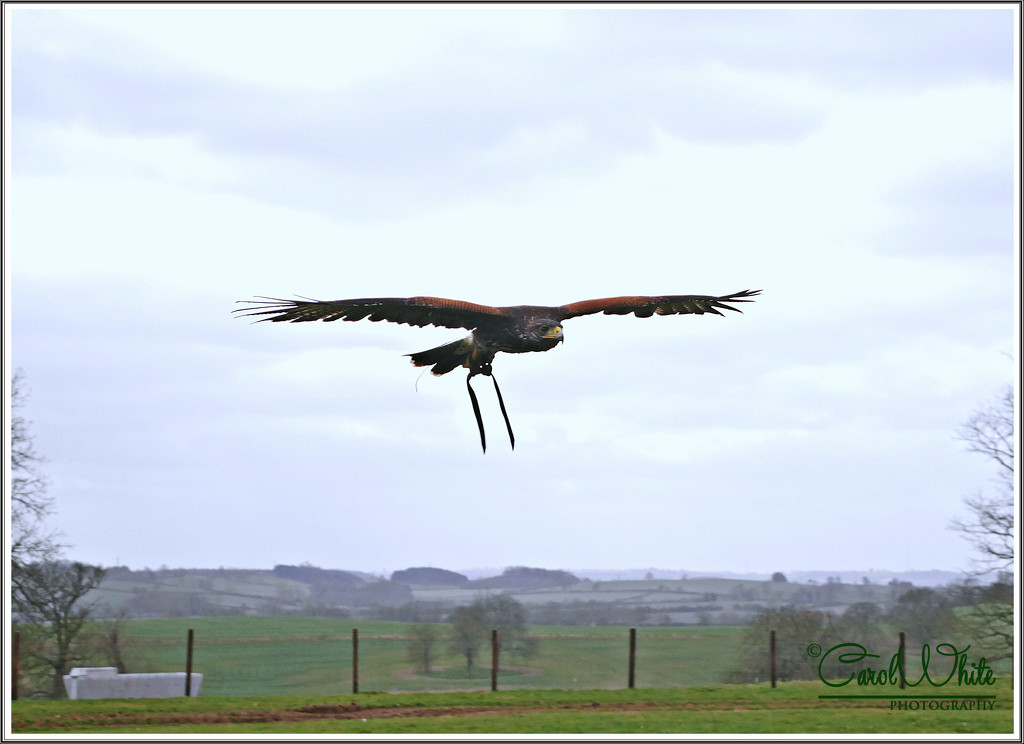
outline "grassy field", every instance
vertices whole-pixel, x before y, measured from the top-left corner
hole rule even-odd
[[[1006,678],[984,692],[995,696],[993,709],[894,710],[890,699],[821,700],[822,684],[806,682],[782,684],[774,690],[768,685],[721,685],[684,688],[616,690],[529,690],[447,693],[366,693],[331,696],[215,697],[134,700],[18,701],[12,705],[13,733],[38,734],[189,734],[278,735],[291,734],[408,735],[431,734],[767,734],[771,733],[844,734],[1013,734],[1012,686]]]
[[[340,694],[352,691],[352,622],[321,618],[177,618],[127,621],[119,635],[130,672],[183,671],[187,629],[195,630],[194,670],[205,674],[200,694],[205,695]],[[529,631],[540,639],[536,656],[503,658],[500,688],[625,688],[628,676],[628,632],[626,628],[534,626]],[[642,688],[717,684],[737,660],[741,629],[724,627],[679,628],[653,627],[638,629],[636,684]],[[460,676],[457,670],[464,669],[464,658],[447,654],[447,641],[439,640],[431,675],[420,675],[406,655],[409,624],[383,621],[358,621],[360,690],[388,692],[489,689],[489,672],[481,668],[471,679]],[[489,670],[490,649],[481,648],[480,662]]]
[[[821,697],[838,691],[819,682],[742,685],[721,685],[723,673],[737,663],[742,627],[640,627],[637,634],[636,688],[627,690],[628,632],[627,628],[534,626],[530,632],[540,637],[539,654],[525,659],[504,659],[497,692],[490,692],[489,651],[470,679],[464,676],[464,659],[440,652],[429,674],[419,674],[406,655],[407,623],[359,621],[360,693],[352,694],[351,622],[319,618],[221,617],[127,621],[120,630],[122,650],[131,672],[183,670],[187,630],[195,630],[194,670],[205,674],[199,698],[54,701],[19,700],[12,703],[13,733],[185,734],[372,734],[575,733],[588,734],[707,733],[916,734],[1011,733],[1013,729],[1013,680],[1003,675],[994,687],[916,690],[932,694],[990,694],[991,709],[966,708],[931,698],[910,708],[892,709],[899,690],[871,688],[891,697],[842,699]]]

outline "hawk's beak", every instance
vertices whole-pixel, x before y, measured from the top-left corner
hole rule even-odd
[[[549,339],[556,339],[558,343],[564,343],[564,338],[562,328],[560,325],[554,327],[544,334],[544,338]]]

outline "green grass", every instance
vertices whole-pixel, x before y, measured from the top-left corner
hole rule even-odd
[[[782,684],[775,690],[766,685],[721,685],[686,688],[615,690],[522,690],[493,692],[370,694],[328,696],[229,697],[86,701],[18,701],[12,704],[14,733],[184,734],[437,734],[524,733],[633,734],[758,734],[781,733],[832,734],[992,734],[1013,732],[1012,686],[1008,678],[983,692],[997,696],[994,711],[892,711],[888,700],[821,700],[822,684],[809,682]]]
[[[126,621],[120,636],[130,671],[183,671],[187,629],[195,629],[194,671],[204,673],[201,695],[340,694],[352,691],[352,626],[360,628],[360,691],[489,690],[490,649],[483,646],[473,678],[458,675],[465,659],[447,653],[447,640],[439,640],[435,647],[434,675],[417,675],[406,655],[408,624],[395,622],[342,620],[319,618],[243,618],[221,617]],[[500,675],[499,686],[517,688],[618,688],[627,686],[628,629],[616,627],[531,626],[530,633],[539,637],[539,654],[526,658],[502,657],[502,667],[523,671],[517,675]],[[719,683],[738,658],[741,629],[717,627],[647,627],[638,629],[636,685],[640,687],[690,686]]]
[[[996,695],[995,711],[892,711],[888,699],[837,700],[818,697],[838,692],[818,682],[747,685],[721,685],[722,675],[737,663],[743,629],[719,627],[639,627],[637,634],[636,689],[627,690],[628,629],[617,627],[533,626],[530,633],[540,638],[538,655],[525,659],[503,659],[498,692],[490,692],[489,649],[483,649],[472,678],[464,678],[464,658],[445,654],[446,641],[439,641],[432,674],[419,676],[406,656],[407,623],[308,618],[219,617],[126,621],[120,635],[130,671],[183,671],[187,630],[195,629],[194,670],[205,674],[199,698],[12,702],[12,730],[18,733],[180,734],[450,734],[505,733],[650,734],[663,733],[952,734],[1013,732],[1013,679],[1001,675],[995,687],[967,689],[969,693]],[[351,695],[352,625],[360,629],[360,694]],[[927,692],[959,692],[942,688]]]
[[[481,667],[473,667],[468,675],[464,665],[455,665],[432,669],[429,673],[419,673],[424,677],[437,680],[459,680],[467,678],[491,680],[491,669]],[[516,669],[499,669],[498,680],[505,681],[511,677],[521,676],[523,671]]]

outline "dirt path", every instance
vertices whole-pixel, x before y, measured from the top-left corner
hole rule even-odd
[[[505,714],[552,710],[610,711],[696,710],[715,711],[731,711],[746,710],[745,706],[729,703],[719,705],[706,703],[662,703],[644,701],[632,703],[590,703],[547,706],[469,706],[439,707],[391,705],[387,706],[364,706],[358,703],[313,705],[277,710],[244,710],[188,713],[100,713],[78,716],[64,715],[35,719],[30,727],[20,726],[14,721],[13,732],[22,733],[68,729],[138,726],[142,727],[187,724],[208,725],[248,723],[282,723],[306,721],[485,715],[499,713]],[[758,703],[757,708],[776,709],[801,707],[807,704],[801,701],[777,701],[770,704]],[[830,705],[824,707],[853,707],[841,705]]]
[[[161,726],[183,724],[217,725],[222,724],[308,721],[323,720],[450,716],[492,713],[498,711],[510,712],[543,709],[543,706],[522,707],[506,706],[440,707],[374,707],[352,703],[341,705],[313,705],[281,710],[245,710],[189,713],[155,713],[149,714],[123,713],[103,713],[78,716],[62,715],[34,720],[31,729],[14,726],[14,731],[47,730],[83,727]]]

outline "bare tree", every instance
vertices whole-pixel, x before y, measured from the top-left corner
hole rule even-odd
[[[743,655],[737,666],[726,674],[727,681],[737,683],[755,683],[769,679],[770,657],[768,640],[771,631],[775,630],[777,634],[776,666],[778,679],[785,681],[794,680],[809,680],[818,678],[817,664],[806,652],[808,644],[813,641],[825,646],[822,637],[830,619],[823,612],[786,607],[761,610],[743,635]]]
[[[427,674],[431,673],[431,666],[434,655],[434,645],[439,637],[438,629],[435,625],[428,623],[416,623],[410,627],[408,639],[407,652],[409,660],[417,663],[418,670],[422,673]]]
[[[28,666],[42,667],[50,680],[50,696],[63,697],[62,678],[76,658],[73,645],[88,620],[91,608],[81,602],[84,596],[99,585],[105,573],[104,569],[82,563],[59,560],[58,556],[64,546],[59,541],[60,534],[46,526],[45,519],[54,512],[53,498],[47,493],[48,482],[39,469],[44,460],[36,451],[28,423],[17,411],[23,407],[27,399],[23,372],[19,369],[11,379],[11,572],[11,605],[13,622],[27,630],[25,647]]]
[[[15,565],[42,560],[52,560],[63,546],[58,542],[59,533],[49,530],[43,520],[53,512],[53,500],[47,493],[47,481],[38,468],[44,460],[36,451],[28,423],[17,411],[24,406],[27,399],[23,372],[19,369],[13,376],[11,382],[11,561]]]
[[[528,636],[525,621],[525,609],[521,603],[506,595],[492,595],[476,601],[472,605],[458,607],[449,619],[453,626],[450,653],[465,656],[467,663],[467,676],[471,676],[473,661],[476,657],[479,647],[487,642],[490,630],[497,630],[501,653],[511,653],[525,658],[537,653],[538,648],[537,639]]]
[[[964,627],[978,645],[989,650],[991,660],[1013,658],[1014,633],[1013,574],[1015,544],[1014,539],[1014,390],[1008,386],[993,405],[975,412],[958,431],[958,436],[967,443],[969,451],[984,455],[996,465],[995,495],[978,494],[963,498],[970,517],[965,520],[956,519],[951,524],[977,551],[974,574],[979,577],[996,573],[996,581],[987,587],[979,587],[969,582],[964,589],[975,596],[975,604],[960,617]]]
[[[466,660],[466,674],[468,678],[472,676],[473,663],[479,648],[486,640],[487,629],[486,624],[486,616],[482,603],[478,602],[471,605],[458,607],[451,615],[452,631],[450,653],[458,655],[463,655]]]
[[[959,519],[952,521],[952,528],[963,533],[964,537],[974,546],[980,555],[977,561],[977,574],[1011,570],[1014,562],[1014,496],[1013,491],[1014,469],[1014,390],[1008,386],[994,405],[975,412],[958,432],[959,438],[966,442],[968,451],[979,453],[989,458],[996,466],[996,494],[992,496],[980,494],[963,498],[971,517],[965,521]]]
[[[105,569],[76,562],[46,561],[22,565],[16,564],[12,571],[12,608],[19,623],[28,625],[34,632],[35,643],[31,645],[30,655],[35,662],[47,669],[51,680],[50,694],[54,699],[63,697],[63,677],[77,658],[72,645],[88,621],[92,607],[81,602],[85,595],[100,584],[105,574]]]
[[[499,647],[502,654],[511,653],[525,658],[537,653],[537,639],[529,636],[526,624],[526,611],[522,603],[507,595],[499,594],[490,596],[480,601],[484,610],[485,623],[489,628],[498,630]]]

